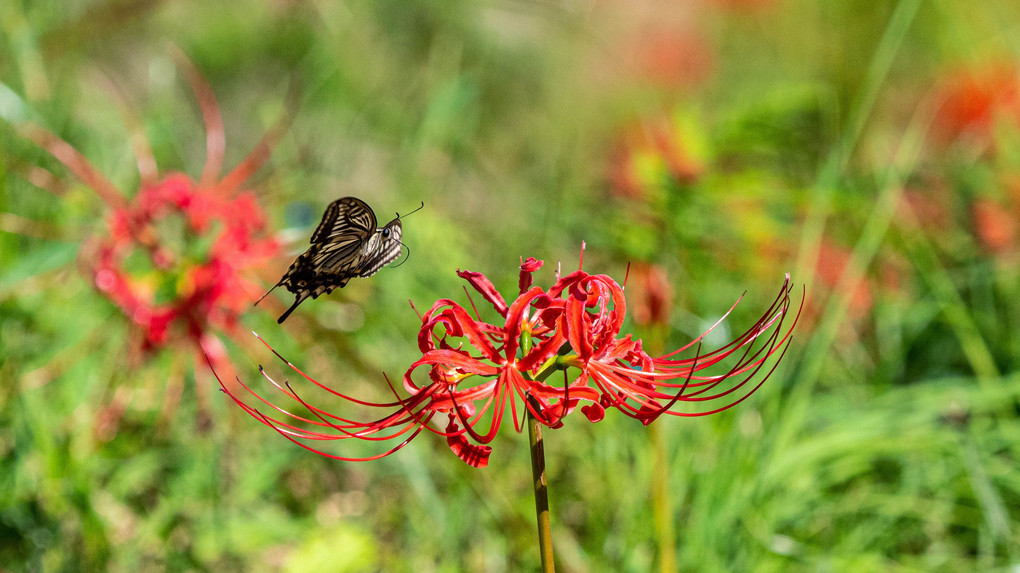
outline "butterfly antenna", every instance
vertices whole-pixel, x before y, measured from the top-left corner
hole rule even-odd
[[[282,281],[275,285],[254,303],[253,306],[256,306],[274,290],[274,289],[282,284]]]
[[[404,248],[408,250],[404,260],[397,264],[392,266],[394,268],[399,267],[405,263],[409,259],[410,255],[410,249],[407,245],[402,242],[398,240],[397,242]],[[422,200],[419,207],[407,213],[403,217],[408,216],[424,208],[424,203]],[[398,219],[402,218],[400,214],[396,213]]]
[[[422,200],[419,207],[408,213],[403,216],[404,217],[408,216],[420,210],[424,207],[424,203]],[[400,214],[396,213],[398,219],[402,218]]]

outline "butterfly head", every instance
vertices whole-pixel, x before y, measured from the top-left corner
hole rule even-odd
[[[396,218],[389,222],[386,226],[379,230],[383,242],[390,243],[395,242],[401,247],[405,248],[409,257],[411,249],[401,242],[402,227],[401,220],[402,216],[397,212]],[[423,201],[420,206],[412,211],[404,215],[406,216],[416,212],[425,206]],[[395,266],[400,266],[405,260]]]
[[[386,224],[383,228],[377,230],[384,241],[394,240],[399,242],[402,234],[402,225],[400,219],[398,218]]]

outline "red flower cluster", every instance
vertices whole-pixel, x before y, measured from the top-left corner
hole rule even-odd
[[[178,173],[159,173],[141,123],[118,97],[128,126],[141,180],[136,193],[123,193],[73,147],[49,131],[27,122],[15,125],[21,134],[50,153],[101,198],[108,210],[97,233],[83,243],[78,266],[100,292],[118,306],[130,322],[133,343],[128,349],[129,363],[137,365],[153,351],[176,346],[183,352],[174,352],[173,359],[183,362],[203,355],[225,374],[234,372],[220,336],[225,335],[238,341],[240,315],[262,291],[254,273],[280,250],[275,239],[269,236],[263,212],[252,194],[239,191],[243,183],[265,163],[276,141],[285,133],[292,115],[286,112],[250,154],[225,176],[221,175],[225,150],[223,123],[212,90],[183,54],[177,54],[178,68],[185,74],[198,100],[206,128],[206,161],[199,181]],[[130,395],[118,391],[97,416],[95,435],[104,441],[114,435]],[[171,417],[177,406],[182,388],[174,376],[167,380],[162,416]],[[199,424],[209,423],[206,387],[197,384]],[[34,176],[32,181],[60,196],[65,188],[51,177]],[[121,95],[109,81],[111,95]]]
[[[975,70],[958,72],[949,76],[937,90],[936,95],[939,104],[933,134],[943,143],[949,143],[963,137],[980,146],[994,146],[994,130],[998,121],[1015,128],[1020,124],[1020,80],[1016,63],[995,65],[987,65]]]
[[[1004,255],[1016,250],[1020,233],[1020,201],[1013,200],[1012,211],[1003,202],[994,200],[990,198],[979,198],[971,206],[971,214],[975,234],[982,247],[991,254]]]
[[[319,387],[339,397],[357,404],[396,409],[391,413],[374,421],[358,422],[330,414],[302,399],[288,384],[282,386],[260,369],[269,382],[311,411],[312,416],[300,416],[274,405],[244,385],[253,396],[276,412],[268,416],[224,388],[241,408],[304,448],[340,460],[376,459],[400,449],[424,428],[445,437],[453,453],[473,467],[485,467],[492,449],[488,445],[496,435],[509,402],[516,430],[520,431],[519,408],[549,427],[558,427],[577,406],[592,423],[602,420],[608,407],[649,424],[661,415],[698,416],[719,412],[742,402],[768,378],[784,352],[797,317],[784,329],[789,312],[791,288],[788,275],[776,301],[752,327],[716,351],[700,353],[700,345],[707,332],[685,346],[657,359],[642,351],[641,341],[620,333],[627,310],[623,288],[607,275],[592,275],[580,270],[559,278],[548,291],[532,284],[532,275],[543,263],[530,257],[520,265],[519,296],[509,304],[482,273],[457,271],[494,309],[501,320],[487,323],[450,299],[439,300],[423,316],[417,342],[422,355],[403,375],[403,387],[409,395],[389,404],[370,404],[339,393],[308,377],[287,361],[288,366]],[[388,440],[410,433],[408,437],[387,452],[364,459],[327,454],[303,442],[342,439]],[[563,372],[563,385],[546,383],[553,372]],[[416,382],[420,369],[428,372],[425,383]],[[431,423],[437,414],[446,419],[435,426]],[[695,355],[678,358],[685,350]],[[733,357],[728,366],[720,364]]]
[[[641,27],[629,46],[624,46],[624,52],[632,58],[637,79],[661,88],[679,91],[704,84],[711,76],[715,67],[715,55],[709,42],[694,30],[675,25],[653,25]]]
[[[160,175],[144,137],[134,139],[142,188],[128,199],[120,191],[71,146],[48,131],[32,125],[21,125],[21,132],[56,157],[102,198],[109,208],[104,231],[86,242],[82,250],[81,265],[99,290],[115,303],[140,330],[141,347],[146,351],[159,348],[178,338],[193,342],[208,354],[221,354],[220,345],[212,340],[213,331],[222,330],[236,336],[239,316],[262,289],[243,275],[264,265],[279,249],[276,241],[268,236],[263,212],[252,194],[238,191],[239,186],[266,161],[273,142],[285,130],[289,119],[286,115],[249,156],[223,179],[218,179],[224,153],[223,126],[212,91],[193,67],[182,57],[181,66],[195,90],[206,123],[207,141],[206,165],[200,183],[178,173]]]
[[[652,122],[643,122],[626,131],[613,152],[608,177],[613,193],[621,197],[647,198],[653,190],[668,181],[675,181],[682,184],[690,184],[700,177],[704,169],[704,161],[701,137],[696,125],[688,118],[678,114]]]
[[[145,348],[158,348],[167,342],[171,326],[178,325],[185,336],[197,340],[209,329],[235,331],[241,314],[259,289],[258,284],[245,278],[244,273],[257,268],[277,254],[278,246],[275,240],[265,237],[265,216],[251,194],[241,193],[231,197],[209,192],[182,174],[171,174],[158,182],[142,188],[128,205],[113,210],[107,218],[107,234],[95,238],[86,246],[88,266],[96,287],[118,305],[131,320],[143,330]]]

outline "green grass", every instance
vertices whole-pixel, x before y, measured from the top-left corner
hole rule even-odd
[[[249,184],[276,230],[302,244],[325,204],[345,194],[363,197],[384,221],[426,203],[403,223],[410,260],[303,306],[280,328],[273,303],[247,311],[240,331],[255,330],[309,375],[357,397],[386,398],[383,371],[394,380],[415,360],[419,310],[444,297],[467,304],[456,268],[483,271],[504,292],[515,292],[519,256],[546,259],[536,284],[550,285],[557,260],[570,270],[586,240],[585,269],[622,279],[630,261],[659,265],[671,279],[675,303],[664,328],[626,324],[627,331],[670,350],[685,343],[748,291],[725,327],[737,332],[757,318],[787,271],[807,289],[807,309],[782,366],[757,394],[730,411],[700,419],[660,419],[654,432],[612,411],[597,425],[576,414],[545,434],[555,553],[562,571],[650,571],[671,563],[691,571],[925,571],[1010,570],[1020,564],[1020,318],[1019,231],[1020,122],[1005,103],[990,134],[938,139],[946,115],[935,96],[960,73],[1020,62],[1020,11],[1008,2],[817,2],[791,0],[754,7],[695,2],[667,13],[603,3],[425,2],[62,2],[46,0],[0,5],[0,570],[509,571],[538,569],[528,441],[505,424],[487,469],[470,469],[436,436],[423,434],[394,456],[367,463],[335,462],[294,446],[229,404],[193,347],[181,342],[140,358],[130,323],[80,269],[80,245],[105,229],[103,200],[14,128],[27,118],[66,139],[121,189],[135,191],[139,178],[120,105],[103,78],[111,79],[143,126],[161,171],[200,175],[207,149],[196,99],[172,61],[173,44],[189,56],[212,87],[224,117],[227,169],[242,160],[283,112],[291,85],[301,93],[293,125]],[[661,152],[642,147],[638,164],[639,196],[620,196],[610,177],[622,145],[642,146],[638,127],[672,129],[674,145],[697,165],[692,176],[679,178]],[[649,77],[647,55],[657,37],[682,38],[710,72],[671,83]],[[225,342],[239,377],[258,384],[258,364],[282,378],[285,368],[248,334]],[[991,250],[972,211],[983,200],[997,202],[1014,229],[1011,244]],[[290,264],[289,252],[259,274],[267,289]],[[63,181],[52,194],[36,185],[41,167]],[[818,269],[818,252],[839,263],[834,279]]]

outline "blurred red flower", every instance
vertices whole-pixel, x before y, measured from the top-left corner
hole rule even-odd
[[[1017,245],[1018,232],[1016,215],[1010,212],[1006,206],[999,202],[988,198],[979,198],[971,206],[971,212],[976,236],[983,248],[990,253],[999,255],[1014,251]]]
[[[824,286],[830,289],[835,289],[840,283],[850,261],[852,254],[849,249],[826,239],[820,244],[816,271],[818,277]],[[855,318],[860,318],[868,314],[873,308],[875,287],[866,278],[853,285],[848,285],[847,288],[851,293],[849,304],[850,313]]]
[[[197,341],[208,330],[224,330],[236,334],[238,319],[260,287],[244,276],[276,255],[278,247],[274,239],[265,237],[265,217],[252,195],[243,192],[232,197],[211,193],[184,175],[171,173],[157,182],[143,187],[127,205],[113,209],[107,218],[107,233],[93,238],[85,246],[84,265],[93,278],[95,286],[119,306],[127,317],[140,328],[145,349],[150,350],[166,345],[173,328],[180,328],[177,333]]]
[[[518,432],[524,425],[518,418],[519,406],[544,425],[557,428],[578,405],[589,421],[599,422],[611,406],[647,425],[664,413],[679,416],[701,416],[725,410],[744,400],[767,379],[784,353],[797,317],[784,329],[789,313],[791,289],[788,276],[775,302],[750,329],[717,350],[701,354],[700,345],[707,332],[682,348],[656,359],[641,350],[641,341],[620,333],[627,310],[622,288],[607,275],[592,275],[580,270],[559,278],[548,291],[532,284],[532,275],[543,263],[531,257],[520,264],[519,296],[509,305],[484,274],[466,271],[457,272],[491,305],[501,320],[488,323],[451,300],[441,298],[423,316],[417,342],[422,355],[403,375],[403,388],[410,396],[403,399],[391,384],[396,400],[388,403],[368,403],[339,393],[305,375],[287,361],[288,367],[327,392],[352,403],[393,410],[383,417],[362,423],[331,414],[304,400],[287,384],[281,385],[260,370],[273,385],[306,408],[312,415],[298,415],[274,404],[241,382],[254,398],[272,410],[267,415],[224,385],[223,390],[251,415],[306,449],[338,460],[375,460],[398,450],[424,429],[445,437],[453,453],[473,467],[485,467],[508,403]],[[402,442],[382,454],[359,458],[328,454],[306,443],[341,439],[388,440],[408,435]],[[555,371],[564,373],[562,386],[545,382]],[[415,381],[420,368],[428,372],[424,384]],[[437,413],[445,421],[434,427],[431,422]],[[679,403],[694,407],[688,410],[674,409]],[[478,428],[487,417],[487,429]],[[684,351],[694,356],[677,358]]]
[[[254,196],[238,189],[267,159],[273,145],[286,128],[290,114],[286,114],[247,158],[225,177],[219,178],[224,152],[223,124],[212,91],[188,61],[179,62],[197,95],[205,123],[207,156],[202,178],[197,182],[180,173],[159,174],[144,135],[133,139],[140,175],[140,189],[128,198],[83,157],[61,138],[31,123],[19,126],[20,133],[48,151],[101,197],[109,209],[103,229],[84,243],[79,260],[82,271],[90,277],[97,290],[116,304],[134,326],[139,348],[147,353],[181,341],[212,358],[220,368],[231,370],[217,332],[236,338],[240,314],[261,291],[260,284],[247,277],[279,252],[278,244],[268,234],[265,216]],[[136,120],[127,113],[133,131],[142,134]]]
[[[673,291],[665,271],[661,266],[638,261],[632,265],[629,274],[629,280],[625,281],[628,289],[635,289],[640,294],[633,309],[634,322],[638,325],[644,327],[656,325],[663,326],[668,326],[673,300]]]
[[[714,70],[714,54],[708,42],[696,32],[689,29],[674,26],[650,31],[644,28],[632,42],[631,50],[637,77],[661,88],[676,90],[701,85],[709,78]]]
[[[687,118],[679,114],[654,121],[647,121],[625,130],[614,150],[610,161],[609,178],[612,192],[618,196],[648,199],[658,187],[671,180],[681,184],[694,183],[704,171],[705,164],[702,136],[697,127]]]
[[[986,147],[993,144],[994,127],[998,121],[1007,122],[1015,128],[1020,126],[1020,71],[1015,64],[987,65],[980,69],[957,72],[950,75],[937,90],[936,99],[940,104],[935,121],[934,135],[942,142],[947,143],[962,138],[966,138]]]

